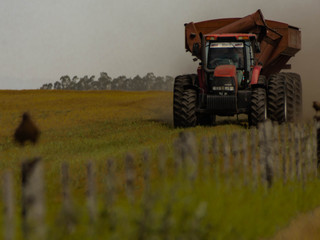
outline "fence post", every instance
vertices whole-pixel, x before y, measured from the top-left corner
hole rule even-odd
[[[266,183],[269,188],[272,186],[273,182],[273,151],[272,146],[273,146],[272,142],[273,138],[272,139],[273,131],[272,123],[271,121],[267,121],[262,124],[259,125],[260,150],[260,155],[262,166],[262,171],[263,181],[267,182]]]
[[[301,149],[300,147],[301,155],[300,157],[301,161],[301,170],[303,186],[304,186],[307,178],[308,170],[308,158],[306,150],[307,150],[307,143],[308,139],[306,137],[306,127],[304,126],[303,125],[300,129],[300,143]]]
[[[279,126],[277,122],[274,122],[273,125],[273,156],[274,160],[273,163],[274,175],[276,179],[279,179],[280,177],[280,152],[279,147],[280,149],[279,130]]]
[[[318,168],[320,161],[320,121],[314,120],[313,129],[313,146],[314,152],[313,150],[314,166],[315,170],[314,171],[315,176],[317,177],[318,172]]]
[[[25,239],[36,240],[45,239],[46,232],[45,219],[44,191],[43,167],[40,158],[35,158],[33,159],[27,160],[22,163],[22,222],[23,232]]]
[[[203,175],[207,178],[209,177],[211,172],[211,168],[209,158],[209,142],[207,137],[203,137],[201,142],[202,150],[202,163]]]
[[[184,169],[187,171],[187,175],[190,180],[194,180],[197,176],[198,160],[198,153],[196,141],[194,133],[190,132],[183,132],[179,133],[181,157]]]
[[[151,169],[150,164],[150,155],[149,151],[145,150],[143,153],[143,166],[144,175],[143,173],[144,181],[144,185],[145,189],[144,190],[147,196],[150,190],[150,173]]]
[[[236,178],[239,178],[239,173],[241,168],[240,167],[240,150],[242,146],[241,145],[239,139],[239,134],[238,132],[234,132],[231,137],[231,151],[233,158],[232,167],[233,165],[233,173],[235,174]]]
[[[213,166],[215,178],[216,182],[218,183],[220,179],[220,169],[219,148],[219,144],[220,144],[216,136],[213,136],[212,139],[212,150]]]
[[[68,232],[71,232],[75,226],[76,220],[75,212],[72,204],[71,195],[69,185],[69,167],[68,163],[64,162],[63,162],[61,166],[61,171],[62,179],[61,177],[62,187],[62,194],[63,198],[62,207],[62,223],[66,228]]]
[[[227,135],[224,135],[223,138],[223,162],[224,160],[223,166],[223,170],[225,179],[228,179],[232,176],[229,176],[230,170],[230,152],[231,152],[229,140]]]
[[[247,184],[248,182],[248,170],[249,166],[248,161],[248,135],[246,131],[243,131],[241,134],[242,147],[243,159],[242,170],[243,168],[243,175],[244,183]]]
[[[250,131],[251,141],[250,145],[251,151],[251,167],[252,175],[253,179],[254,187],[257,187],[258,181],[258,172],[257,147],[258,142],[257,139],[257,133],[255,128],[251,128]]]
[[[288,126],[288,143],[287,141],[288,149],[288,158],[289,156],[288,163],[288,179],[293,180],[295,171],[293,169],[294,164],[293,163],[295,162],[294,157],[295,159],[294,141],[294,131],[293,126],[294,125],[290,124]]]
[[[314,147],[313,142],[314,139],[313,134],[313,130],[314,128],[313,123],[308,130],[308,132],[312,131],[312,132],[310,135],[309,133],[307,138],[306,153],[307,159],[308,171],[307,176],[308,180],[312,179],[315,175],[315,171],[316,165],[314,165],[314,161],[313,154],[315,151],[313,147]]]
[[[106,187],[107,193],[106,200],[107,206],[109,210],[111,209],[115,201],[116,197],[116,190],[118,183],[117,178],[116,180],[115,169],[114,160],[110,158],[108,159],[107,160],[107,166]]]
[[[286,125],[282,124],[280,128],[281,148],[281,155],[282,163],[281,167],[282,169],[281,174],[282,172],[283,183],[286,183],[287,181],[288,174],[287,163],[287,152],[286,147],[287,143],[286,130]]]
[[[117,189],[118,185],[118,180],[115,173],[115,167],[114,160],[110,158],[108,158],[106,163],[107,167],[106,186],[106,194],[105,198],[107,210],[108,221],[109,225],[109,229],[112,231],[115,229],[117,217],[116,213],[114,210],[113,206],[116,200]]]
[[[135,177],[134,164],[134,159],[132,155],[133,154],[128,153],[125,159],[126,180],[126,189],[128,200],[132,202],[134,201],[134,181]]]
[[[300,126],[296,126],[294,129],[294,140],[295,158],[296,176],[299,181],[301,177],[301,169],[300,152],[300,140],[301,136],[300,133],[301,129]]]
[[[174,166],[175,174],[180,174],[181,172],[183,163],[182,162],[182,149],[181,145],[182,145],[181,141],[178,137],[174,142]]]
[[[3,194],[4,214],[4,239],[7,240],[14,240],[15,238],[15,223],[14,218],[15,206],[14,189],[12,176],[12,172],[8,170],[4,172],[3,181]]]
[[[95,223],[97,219],[97,215],[96,196],[95,178],[95,174],[93,161],[89,161],[86,166],[87,172],[87,205],[89,214],[89,218],[91,223]]]
[[[159,174],[161,179],[166,179],[167,174],[166,173],[166,163],[167,165],[166,151],[165,147],[163,145],[159,145],[161,146],[158,149],[158,166]]]

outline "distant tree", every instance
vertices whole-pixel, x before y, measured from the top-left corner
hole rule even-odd
[[[100,75],[99,79],[98,77],[99,89],[104,90],[110,90],[111,88],[111,84],[112,80],[111,77],[109,77],[107,73],[103,72],[101,72]]]
[[[143,79],[138,75],[136,75],[132,80],[132,88],[133,86],[132,90],[139,91],[145,90],[145,85]]]
[[[155,77],[154,73],[150,72],[146,74],[147,75],[143,77],[143,82],[144,82],[143,84],[145,89],[143,90],[149,90],[153,89],[153,85],[155,84],[156,80],[156,75]]]
[[[80,79],[76,76],[74,76],[71,81],[71,82],[76,84],[79,80]]]
[[[86,82],[86,90],[93,90],[94,87],[92,87],[96,84],[94,84],[95,80],[95,76],[93,74]]]
[[[152,90],[164,90],[164,78],[162,77],[156,77],[155,82],[153,86]]]
[[[64,75],[66,76],[62,76],[60,79],[61,83],[61,88],[64,89],[68,89],[69,85],[70,85],[71,81],[70,77],[68,75]]]
[[[174,79],[172,76],[168,76],[168,74],[165,78],[165,89],[163,90],[169,91],[173,91]]]
[[[47,89],[48,88],[48,84],[44,84],[39,88],[42,89]]]
[[[77,90],[87,90],[86,87],[87,87],[88,77],[86,74],[84,77],[80,78],[80,79],[77,84]]]
[[[130,78],[126,78],[120,87],[120,89],[129,91],[132,90],[132,79]]]
[[[111,85],[112,90],[129,90],[127,89],[122,88],[124,87],[124,84],[127,78],[125,78],[127,77],[123,75],[121,76],[120,76],[114,79],[113,80],[111,84]]]
[[[72,90],[77,90],[77,83],[79,79],[77,76],[74,76],[71,80],[70,84],[68,85],[67,89]]]
[[[153,72],[148,72],[145,76],[141,78],[140,75],[136,75],[132,80],[132,78],[128,78],[124,75],[119,76],[113,79],[105,72],[101,72],[99,77],[97,81],[95,81],[95,76],[93,75],[89,77],[86,75],[81,78],[75,76],[71,78],[67,75],[61,76],[60,81],[56,81],[54,84],[50,83],[43,84],[40,89],[61,89],[84,90],[129,90],[136,91],[157,90],[172,91],[174,81],[173,77],[167,75],[166,77],[156,76]]]
[[[61,83],[58,81],[57,80],[54,84],[54,89],[60,90],[61,88]]]

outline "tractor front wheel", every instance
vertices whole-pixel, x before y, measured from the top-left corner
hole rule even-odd
[[[183,75],[176,77],[174,85],[173,113],[174,127],[190,127],[195,126],[197,122],[196,113],[196,108],[197,94],[196,90],[184,87],[192,85],[193,79],[197,75],[191,74],[189,75]]]
[[[180,118],[181,116],[181,121],[180,123],[182,127],[192,127],[196,126],[197,121],[196,112],[196,108],[197,94],[195,90],[193,89],[186,89],[183,94],[182,98],[181,113]]]
[[[261,122],[265,121],[267,118],[267,104],[266,93],[266,89],[262,87],[257,87],[252,89],[251,99],[251,103],[249,115],[249,125],[252,126],[256,126]]]

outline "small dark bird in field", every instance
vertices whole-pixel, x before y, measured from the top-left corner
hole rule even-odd
[[[320,109],[320,103],[315,101],[313,103],[313,108],[317,111],[319,111]]]
[[[25,112],[22,117],[22,121],[16,130],[14,134],[14,140],[18,143],[23,146],[25,143],[25,142],[29,141],[33,143],[34,144],[36,144],[40,134],[40,132],[36,126],[32,121],[29,114],[26,112]]]

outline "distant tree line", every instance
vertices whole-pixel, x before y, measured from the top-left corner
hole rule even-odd
[[[56,81],[54,84],[50,83],[43,84],[40,89],[53,89],[76,90],[119,90],[140,91],[153,90],[172,91],[174,79],[170,76],[160,77],[161,76],[156,76],[152,73],[147,73],[143,78],[138,75],[133,78],[128,78],[123,75],[113,79],[105,72],[101,72],[99,77],[96,81],[95,76],[88,77],[87,75],[81,78],[75,76],[71,78],[67,75],[61,77],[60,81]]]

